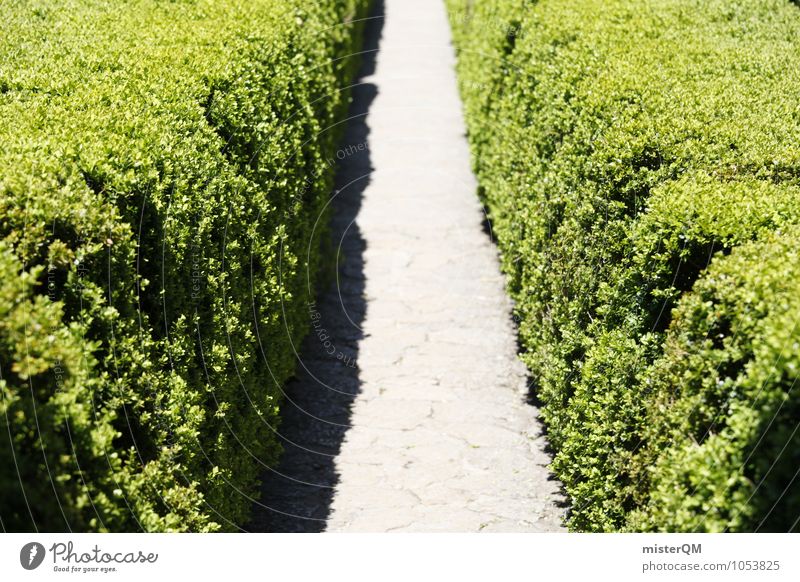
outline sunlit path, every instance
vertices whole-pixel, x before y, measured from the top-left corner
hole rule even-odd
[[[263,514],[264,529],[296,531],[558,531],[564,509],[557,482],[552,480],[537,410],[526,402],[528,390],[525,368],[517,358],[516,335],[497,257],[476,193],[454,71],[454,57],[444,5],[428,0],[387,0],[384,18],[373,23],[370,51],[355,97],[352,121],[343,147],[334,228],[341,263],[339,281],[318,301],[317,326],[304,347],[300,377],[290,388],[284,430],[287,437],[285,462],[266,480],[264,504],[276,511]]]

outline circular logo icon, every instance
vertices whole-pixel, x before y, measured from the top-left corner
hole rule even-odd
[[[27,570],[33,570],[40,566],[45,557],[45,549],[43,545],[37,542],[30,542],[23,546],[20,552],[20,562],[23,568]]]

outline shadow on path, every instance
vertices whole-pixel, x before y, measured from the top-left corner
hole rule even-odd
[[[351,406],[360,389],[358,366],[358,342],[362,338],[361,325],[365,316],[363,254],[366,244],[355,221],[359,211],[363,192],[370,180],[371,166],[366,115],[377,93],[375,85],[361,81],[373,72],[383,24],[383,0],[375,0],[371,19],[366,26],[362,62],[349,113],[350,119],[339,152],[340,161],[336,181],[336,196],[332,203],[331,238],[337,261],[337,278],[318,294],[317,302],[307,310],[313,328],[302,345],[296,378],[287,385],[280,431],[284,454],[278,467],[263,474],[261,503],[254,506],[253,517],[247,529],[256,532],[320,532],[325,530],[335,486],[339,480],[333,463],[351,422]]]

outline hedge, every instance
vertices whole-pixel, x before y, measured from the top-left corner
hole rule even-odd
[[[0,524],[4,530],[91,531],[232,531],[245,522],[258,489],[258,477],[280,454],[276,434],[282,385],[294,371],[294,348],[310,324],[305,314],[320,251],[311,231],[330,194],[333,154],[358,51],[366,0],[327,0],[310,3],[297,0],[135,0],[122,5],[101,0],[68,0],[58,3],[16,0],[0,4],[0,433]]]
[[[570,528],[585,531],[797,531],[800,506],[798,407],[798,257],[800,202],[800,12],[786,0],[721,1],[677,0],[448,0],[475,169],[515,300],[524,352],[555,453],[553,468],[571,498]]]

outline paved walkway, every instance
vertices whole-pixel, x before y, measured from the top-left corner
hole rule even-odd
[[[494,246],[486,229],[473,178],[454,72],[454,57],[443,3],[435,0],[387,0],[377,9],[386,16],[371,25],[370,52],[354,97],[353,116],[342,149],[334,231],[340,255],[339,281],[308,310],[315,328],[302,349],[302,371],[289,388],[282,432],[287,453],[281,466],[267,473],[262,504],[251,528],[272,531],[559,531],[564,499],[546,467],[549,461],[536,409],[527,403],[526,368],[517,360],[516,336]]]

